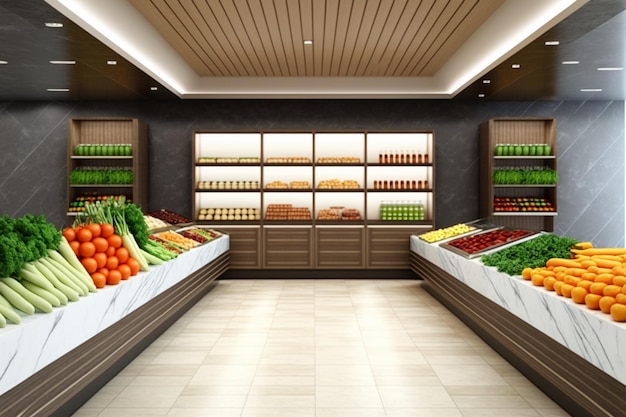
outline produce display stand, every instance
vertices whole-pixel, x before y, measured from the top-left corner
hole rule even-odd
[[[223,236],[195,248],[162,265],[154,267],[114,286],[108,286],[79,300],[57,308],[51,313],[23,317],[21,324],[0,329],[0,343],[2,354],[0,360],[0,416],[27,416],[31,417],[50,416],[69,416],[119,372],[201,298],[216,285],[216,281],[229,267],[229,235]]]
[[[557,170],[556,131],[556,118],[525,117],[503,117],[492,119],[480,125],[480,216],[505,226],[551,232],[554,228],[554,218],[557,214],[557,184],[532,184],[518,185],[494,184],[494,170],[504,167],[528,168],[535,167]],[[554,211],[540,211],[532,207],[517,211],[498,211],[493,200],[497,197],[526,198],[537,198],[550,202]],[[497,149],[498,147],[515,148],[513,152],[507,151],[505,155]],[[541,154],[529,154],[528,149],[541,148]]]
[[[613,321],[610,315],[588,309],[541,287],[536,287],[520,277],[500,273],[494,268],[485,266],[477,259],[468,259],[412,236],[410,242],[410,261],[412,270],[425,280],[425,288],[437,299],[471,328],[495,350],[556,402],[573,416],[623,416],[626,409],[626,357],[623,350],[626,345],[626,324]]]
[[[195,222],[218,228],[231,235],[231,266],[228,278],[247,277],[252,272],[275,277],[275,272],[297,269],[304,274],[311,273],[318,277],[347,272],[366,272],[388,277],[410,273],[407,244],[409,235],[433,230],[435,214],[435,164],[434,132],[425,131],[351,131],[199,131],[194,133],[192,157],[192,215]],[[422,201],[425,213],[423,220],[381,218],[381,204],[388,202]],[[261,217],[256,220],[200,218],[201,209],[260,208]],[[309,210],[311,219],[278,220],[266,217],[269,206],[285,204]],[[321,212],[334,207],[357,209],[360,215],[357,219],[331,220],[319,216]],[[333,181],[348,183],[332,188]],[[296,182],[300,187],[285,188]]]

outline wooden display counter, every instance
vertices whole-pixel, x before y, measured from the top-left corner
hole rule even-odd
[[[609,315],[590,310],[543,288],[535,287],[528,281],[497,272],[495,268],[486,267],[477,260],[470,260],[441,248],[436,244],[427,244],[414,235],[411,239],[410,263],[412,270],[425,280],[427,290],[461,319],[491,346],[555,401],[574,416],[622,416],[626,407],[626,356],[623,351],[626,344],[626,324],[614,322]]]
[[[183,254],[175,259],[114,286],[108,286],[77,301],[56,309],[51,313],[23,317],[23,323],[0,329],[0,416],[65,416],[69,416],[119,372],[201,298],[216,285],[214,281],[227,270],[229,265],[229,235],[224,235],[217,239]]]

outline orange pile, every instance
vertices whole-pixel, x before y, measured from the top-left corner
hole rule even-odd
[[[140,266],[136,259],[132,258],[127,250],[123,245],[122,238],[115,231],[113,225],[93,223],[74,227],[67,227],[62,232],[82,264],[88,272],[97,288],[102,288],[106,285],[114,285],[138,273]]]
[[[598,310],[611,315],[612,319],[619,322],[626,322],[626,248],[594,248],[588,241],[577,245],[572,250],[572,259],[553,258],[547,261],[545,267],[535,268],[525,268],[522,272],[523,278],[531,281],[533,285],[541,286],[550,291],[555,291],[558,295],[570,298],[576,303],[586,305],[589,309]]]

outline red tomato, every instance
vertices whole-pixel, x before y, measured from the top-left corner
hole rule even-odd
[[[68,242],[71,242],[75,240],[76,238],[76,234],[75,230],[71,227],[68,227],[64,229],[62,233]]]
[[[106,267],[110,270],[116,270],[119,264],[119,261],[117,257],[115,256],[111,256],[107,258]]]
[[[118,270],[122,275],[122,280],[127,280],[131,275],[131,268],[126,264],[121,264],[118,266]]]
[[[81,259],[81,262],[89,274],[96,272],[97,268],[97,263],[95,259],[90,257],[86,257],[86,258]]]
[[[92,233],[89,229],[85,228],[82,228],[76,232],[76,239],[80,242],[87,242],[91,241],[93,236]]]
[[[108,240],[102,237],[94,237],[94,239],[90,242],[94,244],[97,253],[105,253],[109,246]]]
[[[113,225],[106,223],[100,225],[101,227],[101,232],[100,236],[104,238],[107,238],[115,233],[115,230]]]
[[[124,247],[116,248],[115,255],[118,259],[120,264],[125,264],[129,258],[129,254],[128,250]]]
[[[123,242],[121,236],[117,235],[118,234],[113,234],[107,238],[109,245],[115,248],[118,248],[122,246]]]
[[[96,223],[92,223],[87,225],[86,228],[91,231],[93,237],[99,237],[101,234],[101,225]]]
[[[98,288],[104,288],[106,284],[106,277],[102,274],[98,272],[94,272],[96,273],[91,274],[91,277],[93,282],[97,289]]]
[[[118,285],[122,278],[122,274],[117,270],[110,270],[109,274],[106,280],[106,283],[110,285]]]
[[[92,257],[95,253],[96,251],[96,247],[93,243],[89,241],[81,242],[78,251],[80,256],[84,258],[88,258]]]

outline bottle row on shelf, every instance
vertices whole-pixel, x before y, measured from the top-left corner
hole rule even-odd
[[[414,150],[410,152],[406,151],[389,151],[386,150],[379,152],[378,161],[381,164],[429,164],[429,157],[428,153],[423,153],[414,151]]]
[[[403,153],[393,152],[389,153],[385,153],[381,152],[378,157],[378,164],[429,164],[429,155],[426,153]],[[251,164],[249,163],[257,164],[261,162],[261,158],[257,157],[216,157],[206,156],[197,158],[197,162],[203,164],[235,164],[240,163]],[[310,157],[298,156],[282,156],[278,157],[269,157],[265,159],[265,164],[312,164],[312,160]],[[316,164],[358,164],[362,163],[362,158],[354,156],[335,156],[331,157],[320,157],[316,159]]]

